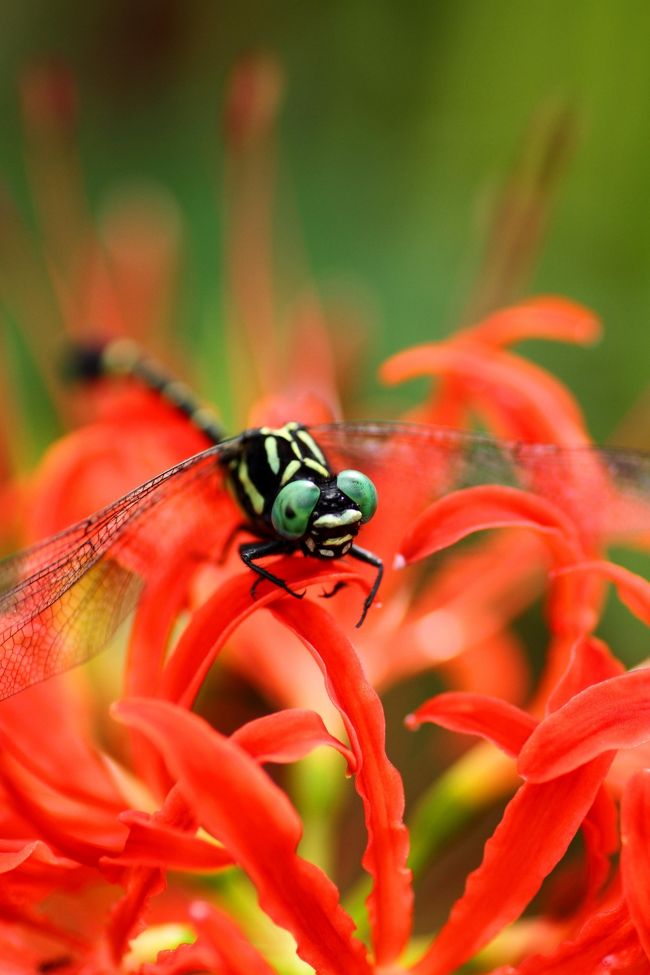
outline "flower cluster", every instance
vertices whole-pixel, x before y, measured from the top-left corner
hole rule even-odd
[[[466,963],[494,975],[650,974],[650,841],[646,817],[650,804],[650,670],[628,670],[596,634],[608,585],[633,614],[650,626],[650,583],[606,559],[610,541],[648,546],[650,498],[632,472],[591,448],[580,410],[561,384],[509,348],[526,337],[585,343],[596,337],[599,323],[585,308],[562,298],[543,297],[510,306],[442,341],[401,352],[383,365],[380,377],[389,384],[430,376],[433,391],[408,419],[463,429],[476,421],[500,439],[550,445],[511,454],[520,485],[498,483],[502,473],[462,453],[491,441],[459,439],[449,451],[423,456],[398,424],[374,466],[381,508],[362,538],[388,565],[380,600],[358,632],[353,626],[366,577],[349,564],[285,557],[274,568],[293,588],[309,591],[301,602],[264,583],[252,599],[250,574],[222,547],[240,518],[230,498],[218,492],[191,509],[181,500],[146,538],[145,582],[120,662],[117,646],[95,661],[93,674],[76,669],[0,703],[0,955],[3,975],[55,972],[65,975],[301,975],[452,975]],[[243,64],[233,84],[228,123],[231,171],[248,174],[232,216],[231,279],[234,359],[247,355],[244,423],[317,422],[339,416],[337,377],[349,375],[355,348],[342,342],[331,348],[322,310],[313,298],[299,302],[287,325],[294,357],[277,357],[268,255],[250,248],[269,234],[263,189],[271,162],[272,119],[281,85],[272,63]],[[85,424],[58,439],[26,481],[5,476],[3,488],[26,541],[49,535],[208,444],[171,406],[131,381],[107,381],[59,401],[63,417],[82,408]],[[81,220],[66,265],[50,269],[65,327],[76,334],[89,309],[111,334],[158,335],[169,249],[138,208],[119,214],[129,245],[113,225],[112,250],[102,250],[90,226]],[[406,807],[404,777],[388,757],[393,747],[383,701],[415,675],[416,708],[399,714],[413,732],[426,722],[484,741],[460,754],[449,738],[438,738],[448,767],[435,779],[433,755],[419,760],[417,808]],[[466,825],[499,808],[498,817],[445,922],[426,874]],[[26,90],[26,113],[37,138],[63,141],[72,99],[34,76]],[[529,692],[529,653],[511,624],[540,595],[546,600],[547,637],[540,674]],[[13,295],[28,317],[32,267],[12,276]],[[419,689],[434,670],[448,689],[433,696]],[[459,462],[485,477],[459,487]],[[45,208],[50,236],[71,232]],[[434,561],[427,559],[480,532],[485,533]],[[347,586],[326,602],[319,596],[341,582]]]

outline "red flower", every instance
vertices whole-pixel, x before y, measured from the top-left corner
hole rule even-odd
[[[351,565],[282,557],[274,567],[293,589],[310,589],[301,603],[264,582],[251,600],[251,576],[223,546],[241,516],[216,478],[132,524],[101,564],[104,575],[86,577],[91,596],[110,580],[139,587],[124,667],[106,654],[99,688],[77,671],[0,704],[0,955],[15,975],[48,970],[85,975],[186,975],[198,971],[268,975],[309,966],[319,974],[449,975],[466,961],[504,973],[650,972],[646,757],[650,731],[646,670],[628,672],[595,634],[608,581],[643,622],[650,623],[649,584],[604,559],[606,542],[649,529],[649,504],[590,444],[579,410],[562,385],[505,347],[526,336],[590,342],[598,330],[594,316],[571,301],[546,297],[501,310],[446,341],[399,353],[381,371],[389,384],[422,374],[437,380],[436,390],[416,414],[421,421],[463,426],[476,415],[496,435],[550,444],[509,446],[452,436],[427,453],[399,425],[369,462],[382,499],[379,514],[364,530],[364,542],[388,564],[381,597],[360,632],[351,629],[367,579]],[[340,416],[336,375],[351,375],[355,349],[345,335],[331,347],[321,307],[311,293],[288,313],[291,356],[278,355],[270,238],[274,160],[274,120],[282,86],[281,71],[270,59],[251,59],[237,70],[228,108],[229,265],[232,374],[241,425],[299,418],[311,423]],[[108,334],[156,336],[173,280],[174,216],[162,206],[119,205],[108,212],[106,253],[85,213],[69,167],[75,102],[67,79],[33,75],[24,92],[34,178],[56,153],[71,219],[62,221],[59,199],[39,199],[58,308],[70,333],[80,335],[86,318],[102,322]],[[78,393],[90,422],[53,446],[26,490],[25,536],[31,539],[56,530],[207,445],[203,436],[159,399],[127,381]],[[433,905],[417,890],[427,935],[412,938],[414,892],[408,857],[404,783],[389,758],[381,693],[434,666],[452,688],[419,706],[409,724],[433,723],[486,740],[449,767],[412,818],[413,869],[416,874],[459,821],[505,797],[505,811],[438,934]],[[546,588],[550,637],[541,679],[526,710],[528,655],[509,625]],[[348,820],[336,818],[347,772],[364,820],[358,852],[348,835],[343,864],[333,862]],[[564,882],[575,892],[567,904],[518,922],[541,887],[560,893]],[[45,611],[38,646],[71,660],[72,631],[53,631]],[[413,564],[485,530],[498,531],[431,568]],[[262,698],[253,718],[233,700],[234,674]],[[62,596],[72,614],[100,634],[105,618],[76,605],[74,586]],[[366,902],[334,881],[337,868],[370,887]],[[342,581],[349,587],[324,605],[317,597]],[[579,831],[582,853],[571,862],[566,851]],[[418,791],[433,776],[429,760],[418,774]],[[118,693],[123,698],[112,711],[120,726],[107,719],[107,703]],[[268,763],[294,766],[287,774],[266,772]],[[69,399],[58,397],[62,416],[75,411]],[[37,550],[30,567],[44,568]],[[32,345],[41,344],[32,318]]]

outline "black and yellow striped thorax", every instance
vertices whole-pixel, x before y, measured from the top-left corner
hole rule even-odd
[[[264,427],[249,430],[243,433],[237,448],[237,454],[227,462],[230,485],[240,506],[251,523],[256,527],[263,530],[270,524],[272,506],[281,488],[293,480],[306,479],[320,484],[331,478],[332,474],[325,456],[308,431],[298,423],[292,422],[275,429]]]

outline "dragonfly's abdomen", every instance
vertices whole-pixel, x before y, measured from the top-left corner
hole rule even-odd
[[[73,346],[68,352],[65,364],[65,371],[71,379],[90,381],[106,377],[133,377],[181,412],[215,444],[225,439],[225,433],[214,411],[196,397],[187,385],[172,376],[153,358],[144,354],[137,344],[128,339],[118,339],[110,342]]]

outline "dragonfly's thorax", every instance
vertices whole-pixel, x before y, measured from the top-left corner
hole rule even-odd
[[[326,458],[312,437],[302,425],[293,422],[279,428],[262,427],[248,431],[242,436],[235,453],[226,459],[229,485],[241,509],[254,528],[263,534],[274,534],[271,517],[274,502],[281,489],[290,482],[298,479],[309,480],[320,485],[331,478],[331,472]]]
[[[338,489],[335,476],[320,484],[320,496],[310,520],[308,531],[301,541],[301,548],[305,554],[325,559],[341,557],[349,551],[358,532],[362,521],[362,513],[355,504]]]

